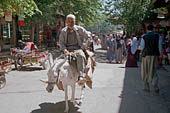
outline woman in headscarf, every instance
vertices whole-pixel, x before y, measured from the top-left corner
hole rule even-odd
[[[107,58],[109,61],[111,63],[113,59],[114,55],[113,56],[114,52],[113,54],[114,50],[113,52],[114,48],[113,49],[114,46],[113,39],[111,34],[110,34],[106,41],[107,49]]]
[[[127,59],[125,67],[137,67],[137,61],[136,54],[135,54],[137,50],[138,46],[138,42],[136,37],[133,37],[133,38],[132,42],[127,45],[127,49],[128,51],[127,55]]]
[[[125,52],[125,41],[124,40],[119,37],[121,36],[116,36],[116,40],[114,41],[115,43],[115,48],[114,46],[115,50],[115,57],[116,63],[118,63],[122,64],[123,62],[122,61],[123,57],[122,59],[123,55],[124,50]]]

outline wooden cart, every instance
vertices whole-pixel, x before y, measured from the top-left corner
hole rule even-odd
[[[11,56],[13,60],[14,65],[15,63],[15,68],[19,70],[21,70],[24,65],[28,64],[32,65],[37,64],[39,63],[41,67],[42,65],[43,69],[46,69],[48,66],[48,51],[42,52],[38,51],[34,51],[27,53],[22,53],[21,51],[21,53],[16,49],[11,49]]]

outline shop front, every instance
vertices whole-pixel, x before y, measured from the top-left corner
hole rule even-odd
[[[5,18],[1,18],[0,22],[1,20],[0,28],[1,26],[0,31],[1,29],[0,36],[0,51],[5,50],[7,50],[11,48],[12,46],[13,48],[14,42],[13,31],[12,20],[11,22],[7,21],[5,21]]]

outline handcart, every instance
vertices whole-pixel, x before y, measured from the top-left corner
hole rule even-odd
[[[45,52],[39,51],[38,50],[38,49],[34,44],[33,42],[27,42],[25,48],[24,46],[24,50],[22,50],[18,48],[11,48],[11,56],[13,60],[14,65],[15,63],[15,68],[19,70],[22,69],[23,66],[28,64],[32,65],[37,64],[39,63],[41,67],[42,65],[43,69],[46,69],[48,66],[48,51],[43,51]]]

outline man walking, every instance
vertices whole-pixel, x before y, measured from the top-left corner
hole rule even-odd
[[[149,24],[147,27],[148,32],[144,35],[141,41],[141,49],[143,49],[142,52],[142,58],[141,71],[142,79],[144,82],[144,91],[150,92],[149,82],[150,84],[151,82],[154,88],[155,93],[157,94],[159,93],[158,82],[158,77],[156,69],[157,61],[160,53],[159,52],[159,34],[158,34],[155,32],[153,32],[153,25]]]
[[[85,50],[86,45],[85,45],[84,41],[88,39],[89,38],[90,38],[89,34],[88,33],[84,28],[80,26],[76,26],[75,23],[76,20],[74,15],[70,14],[68,16],[67,14],[66,20],[67,26],[61,30],[61,32],[59,38],[59,43],[60,47],[64,52],[64,54],[69,54],[69,52],[73,52],[75,53],[77,57],[76,64],[75,64],[78,71],[79,71],[80,75],[80,77],[85,77],[85,66],[86,60],[85,53],[82,51]]]

